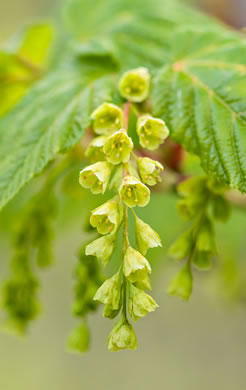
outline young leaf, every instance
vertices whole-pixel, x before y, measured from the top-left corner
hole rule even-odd
[[[81,75],[71,67],[65,71],[61,70],[47,77],[34,86],[30,93],[7,115],[0,122],[0,209],[34,176],[41,172],[48,162],[55,158],[57,154],[70,148],[79,141],[89,123],[90,114],[97,105],[110,98],[111,90],[111,77],[100,77],[96,78],[88,73]]]
[[[229,33],[209,31],[203,28],[182,28],[173,35],[170,44],[170,51],[172,55],[172,62],[164,65],[156,78],[153,95],[153,104],[154,114],[164,118],[171,131],[171,138],[178,142],[186,149],[196,154],[200,157],[203,168],[209,174],[215,176],[218,180],[242,191],[246,192],[246,102],[245,98],[246,82],[246,48],[244,40],[240,35],[233,32]]]

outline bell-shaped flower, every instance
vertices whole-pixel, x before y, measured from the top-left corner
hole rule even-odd
[[[103,136],[101,136],[93,139],[90,143],[87,149],[85,154],[88,159],[93,162],[102,161],[106,159],[106,157],[103,150],[104,144],[107,138]]]
[[[192,292],[192,273],[191,268],[189,263],[187,263],[178,273],[170,283],[169,287],[168,288],[168,293],[171,295],[175,295],[179,296],[185,300],[188,300]]]
[[[136,321],[140,318],[144,317],[145,316],[149,313],[155,311],[155,310],[158,306],[154,299],[151,296],[140,289],[132,285],[130,285],[129,293],[128,308],[129,313],[135,322]]]
[[[149,115],[144,115],[139,117],[137,123],[137,133],[138,133],[141,146],[145,148],[150,150],[154,150],[158,148],[160,144],[162,144],[169,134],[169,131],[164,121],[160,119],[153,117]]]
[[[135,219],[136,229],[135,228],[136,236],[136,242],[138,250],[144,255],[145,255],[148,249],[160,246],[161,247],[162,246],[160,238],[158,234],[147,224],[135,215]]]
[[[113,198],[102,205],[93,210],[90,219],[90,223],[93,227],[97,229],[100,234],[106,234],[111,233],[116,231],[120,224],[122,220],[123,214],[123,209],[122,204],[118,196]]]
[[[150,84],[150,75],[147,69],[142,67],[135,69],[131,70],[124,73],[120,80],[119,87],[121,96],[128,100],[132,102],[139,103],[144,101],[148,97]]]
[[[120,188],[119,191],[121,198],[125,204],[129,207],[133,207],[137,206],[142,207],[146,206],[149,202],[150,198],[150,192],[147,186],[143,184],[140,180],[135,177],[131,176],[126,176],[123,180]]]
[[[142,157],[144,158],[139,158],[137,161],[138,170],[142,181],[146,184],[150,186],[154,186],[155,185],[159,182],[161,181],[160,176],[160,172],[164,169],[161,163],[158,162],[147,157]]]
[[[103,236],[93,241],[89,244],[86,247],[86,248],[85,252],[87,256],[94,256],[98,258],[105,265],[107,264],[111,257],[114,249],[115,247],[116,239],[116,235],[114,234],[107,234],[109,235]]]
[[[105,304],[106,305],[110,305],[113,310],[117,310],[118,309],[120,305],[121,293],[121,281],[120,272],[117,272],[114,276],[104,282],[100,288],[97,291],[93,299]]]
[[[137,348],[137,340],[135,332],[133,328],[126,318],[122,316],[122,317],[115,325],[109,335],[107,345],[108,343],[108,349],[113,352],[125,349],[129,349],[134,350]]]
[[[128,247],[125,254],[123,262],[123,272],[126,278],[132,283],[143,280],[147,275],[149,273],[151,273],[151,268],[149,263],[145,257],[143,256],[137,251],[130,246],[128,246]]]
[[[122,127],[123,123],[123,113],[122,109],[115,105],[110,103],[103,103],[103,104],[99,106],[96,110],[94,110],[91,116],[91,117],[93,121],[93,127],[96,134],[103,135],[108,135],[118,130]]]
[[[107,139],[104,145],[104,152],[108,161],[113,164],[116,165],[123,162],[124,163],[128,162],[130,155],[131,152],[133,148],[133,143],[131,139],[122,128],[121,130],[120,130],[116,132]]]
[[[109,163],[107,162],[98,162],[89,166],[88,166],[81,171],[79,181],[81,186],[85,188],[90,189],[93,194],[95,194],[104,193],[107,187],[111,172],[111,167]]]

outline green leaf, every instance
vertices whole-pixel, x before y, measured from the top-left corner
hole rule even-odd
[[[207,173],[214,176],[220,181],[240,190],[246,192],[246,60],[246,47],[245,40],[238,34],[231,32],[218,32],[197,28],[183,27],[173,35],[170,43],[171,61],[162,68],[155,80],[153,94],[153,104],[154,114],[165,119],[171,131],[171,138],[182,145],[186,149],[200,156],[202,166]]]
[[[110,99],[112,82],[109,76],[100,76],[99,67],[91,73],[85,72],[82,76],[78,68],[67,67],[67,69],[61,70],[48,76],[33,87],[30,93],[7,115],[0,122],[0,209],[4,206],[31,178],[41,172],[48,162],[55,158],[57,154],[70,148],[78,142],[89,124],[89,118],[93,109],[102,102]]]
[[[0,116],[4,114],[22,97],[33,82],[40,78],[46,66],[50,47],[53,40],[53,27],[49,24],[39,24],[30,27],[25,30],[18,39],[11,42],[0,52]]]

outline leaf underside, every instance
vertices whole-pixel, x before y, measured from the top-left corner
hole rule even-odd
[[[76,58],[76,64],[60,66],[38,83],[10,113],[0,120],[0,208],[4,206],[31,178],[40,172],[59,153],[69,149],[79,141],[89,123],[90,114],[95,106],[105,100],[110,100],[116,91],[117,79],[124,70],[138,66],[148,66],[153,75],[152,104],[154,115],[162,117],[170,128],[172,139],[179,143],[187,150],[198,155],[205,171],[230,186],[246,193],[246,46],[244,37],[221,24],[173,0],[154,0],[150,2],[146,0],[121,0],[97,1],[94,8],[88,0],[69,0],[65,8],[66,24],[77,38],[90,39],[87,44],[80,44],[69,52],[70,57]]]

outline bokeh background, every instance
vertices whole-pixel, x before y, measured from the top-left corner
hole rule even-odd
[[[83,192],[77,201],[70,202],[65,196],[60,201],[61,206],[56,226],[56,239],[55,244],[56,262],[51,269],[41,274],[42,284],[41,297],[43,308],[41,315],[32,325],[29,332],[24,339],[0,332],[0,390],[41,390],[120,389],[217,390],[244,390],[246,386],[246,298],[245,258],[246,250],[246,213],[238,209],[233,209],[233,216],[228,224],[217,226],[218,245],[220,256],[211,271],[197,274],[195,280],[194,293],[189,303],[183,303],[178,299],[167,296],[166,291],[168,282],[177,269],[177,265],[171,262],[167,255],[167,247],[182,230],[184,225],[175,211],[176,198],[172,195],[155,194],[147,208],[141,211],[141,216],[160,232],[165,248],[153,250],[151,260],[154,269],[153,276],[153,294],[160,306],[155,313],[137,323],[136,328],[140,347],[134,352],[125,351],[114,355],[106,350],[106,339],[112,325],[110,321],[102,319],[100,311],[89,318],[93,336],[91,350],[86,356],[72,355],[65,350],[65,342],[67,335],[75,323],[70,311],[73,298],[73,272],[76,262],[76,252],[84,238],[81,228],[87,216],[87,210],[98,204],[98,200]],[[60,1],[38,0],[9,0],[0,2],[0,42],[3,42],[25,25],[50,16],[54,13]],[[194,4],[237,28],[246,27],[246,0],[192,0]],[[6,232],[11,225],[15,212],[22,200],[22,194],[1,214],[0,227],[0,273],[2,281],[8,273],[9,261],[11,254],[9,236]]]

